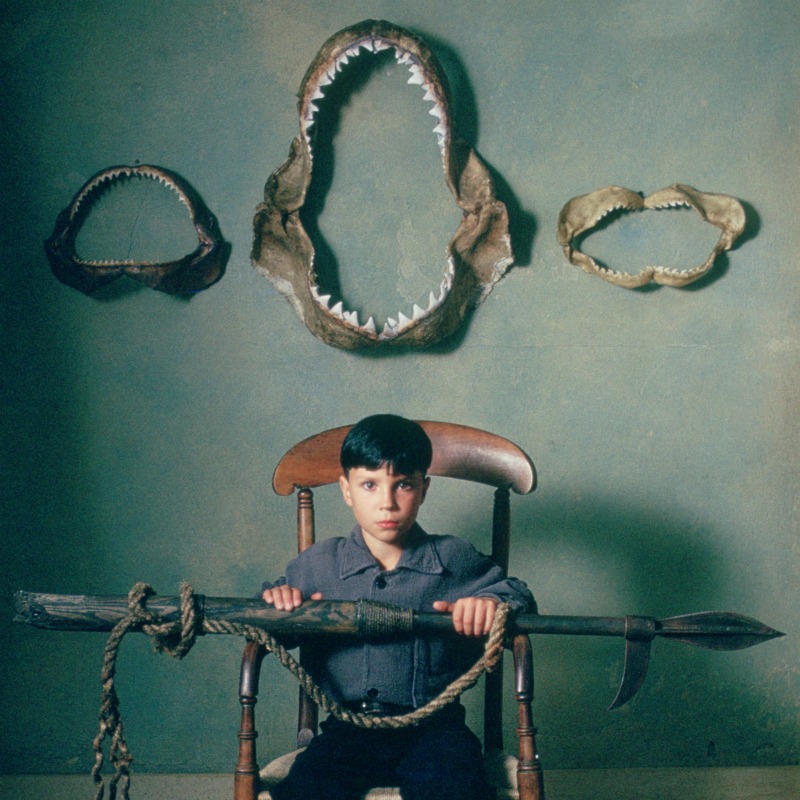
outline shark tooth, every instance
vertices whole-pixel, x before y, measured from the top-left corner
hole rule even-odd
[[[389,324],[388,320],[380,335],[380,339],[392,339],[397,337],[398,331],[396,327]]]
[[[409,68],[411,73],[411,77],[407,81],[408,84],[417,85],[424,85],[424,79],[420,67],[413,62]]]

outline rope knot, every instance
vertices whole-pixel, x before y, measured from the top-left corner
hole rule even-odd
[[[164,652],[173,657],[181,659],[190,651],[195,642],[198,629],[198,613],[193,589],[189,583],[181,583],[180,600],[181,623],[165,622],[157,615],[146,608],[146,600],[155,593],[151,586],[139,581],[132,588],[128,596],[129,617],[132,629],[139,629],[152,638],[156,652]]]
[[[96,788],[95,800],[102,800],[105,788],[101,772],[104,759],[102,744],[106,737],[110,738],[109,759],[116,770],[109,784],[109,800],[115,800],[118,786],[122,789],[123,800],[127,800],[130,779],[129,770],[132,759],[125,741],[118,697],[114,684],[118,651],[122,639],[128,632],[140,630],[150,636],[157,652],[165,652],[176,658],[183,658],[193,646],[198,628],[197,606],[192,588],[187,582],[181,585],[181,623],[165,622],[156,614],[147,609],[145,601],[156,593],[147,583],[137,582],[130,591],[128,597],[128,614],[116,624],[109,637],[104,653],[104,661],[101,675],[102,687],[99,730],[93,742],[95,757],[92,775]]]

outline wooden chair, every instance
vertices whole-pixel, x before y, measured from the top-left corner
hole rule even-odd
[[[461,479],[495,487],[491,556],[507,572],[510,546],[510,493],[527,494],[535,488],[535,469],[529,457],[512,442],[482,430],[444,422],[419,421],[433,444],[433,461],[428,474]],[[337,482],[340,474],[339,455],[341,444],[351,425],[322,432],[295,445],[280,460],[273,477],[273,490],[280,495],[289,496],[297,489],[297,519],[298,553],[315,542],[313,488]],[[535,743],[535,729],[532,722],[533,670],[530,640],[526,634],[513,637],[516,698],[518,702],[518,755],[511,779],[497,797],[518,797],[522,800],[544,800],[543,780]],[[260,666],[266,650],[251,641],[245,646],[240,677],[241,726],[239,734],[239,756],[235,773],[234,800],[256,800],[270,797],[262,788],[256,757],[255,705],[257,701]],[[502,670],[498,669],[485,678],[484,725],[484,749],[487,756],[494,755],[494,767],[487,765],[490,776],[498,770],[498,755],[503,763],[500,772],[506,771],[511,757],[503,756],[502,713]],[[316,733],[318,711],[301,690],[298,726],[298,747],[304,747]],[[400,797],[396,790],[370,791],[364,798]]]

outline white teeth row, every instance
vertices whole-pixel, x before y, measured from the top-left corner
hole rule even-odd
[[[661,266],[653,266],[652,269],[654,269],[657,273],[683,277],[694,272],[699,268],[694,268],[686,270],[681,270],[674,268],[669,268]]]
[[[592,227],[614,212],[621,209],[630,210],[632,207],[624,203],[618,203],[604,209],[592,222]],[[649,207],[655,210],[674,208],[694,208],[691,204],[682,200],[674,200],[666,203]]]
[[[423,309],[417,303],[413,304],[410,317],[398,310],[396,318],[388,317],[379,336],[374,318],[371,315],[365,324],[361,325],[358,318],[358,312],[345,309],[341,300],[336,302],[333,306],[329,306],[331,295],[320,293],[319,286],[314,283],[310,286],[312,296],[319,306],[339,320],[356,329],[380,340],[392,339],[431,315],[443,304],[452,287],[455,274],[455,269],[452,257],[448,258],[445,275],[439,287],[438,297],[432,290],[429,294],[429,302],[427,308]]]
[[[93,267],[104,268],[131,267],[140,267],[155,266],[157,262],[149,261],[134,261],[129,259],[117,260],[103,259],[105,260],[95,260],[83,259],[78,257],[74,260],[80,264]]]
[[[137,171],[122,169],[107,173],[98,180],[85,188],[79,197],[75,200],[71,210],[70,218],[74,219],[81,206],[88,196],[100,189],[105,185],[109,185],[120,178],[134,178],[154,180],[176,193],[181,203],[192,213],[192,208],[186,196],[167,176],[157,172],[141,168]]]
[[[618,203],[608,208],[604,209],[591,223],[592,227],[608,216],[614,212],[618,210],[623,209],[629,210],[631,208],[629,206],[623,203]]]
[[[667,203],[658,205],[653,207],[654,209],[677,208],[694,208],[690,203],[680,200],[675,200]]]
[[[427,81],[423,69],[410,53],[382,39],[369,39],[351,46],[337,55],[330,66],[326,69],[313,91],[301,117],[301,130],[310,150],[310,137],[308,131],[314,123],[318,107],[315,101],[322,99],[324,95],[321,88],[332,83],[343,66],[349,63],[350,58],[358,56],[362,48],[374,53],[394,48],[396,63],[408,66],[411,76],[407,82],[414,85],[419,85],[425,89],[424,100],[433,103],[433,108],[428,112],[438,120],[433,130],[437,137],[437,143],[444,158],[445,146],[448,135],[448,123],[443,103],[431,84]]]
[[[703,270],[705,264],[699,267],[683,270],[661,266],[647,265],[639,274],[644,274],[652,272],[662,275],[669,275],[683,278],[696,272]],[[599,274],[618,277],[631,277],[628,273],[623,272],[610,268],[601,267],[592,259]]]

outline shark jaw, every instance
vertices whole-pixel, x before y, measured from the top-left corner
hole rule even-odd
[[[368,20],[336,33],[324,44],[306,72],[299,94],[299,136],[293,141],[289,158],[267,181],[264,201],[256,211],[253,263],[285,295],[312,333],[328,344],[348,349],[370,348],[389,345],[427,345],[454,333],[471,307],[483,299],[512,263],[505,206],[496,200],[489,172],[471,149],[453,134],[447,80],[434,55],[419,37],[388,22]],[[445,181],[463,213],[462,222],[449,245],[443,276],[439,286],[429,293],[426,307],[416,304],[379,322],[371,315],[364,319],[320,288],[314,266],[314,249],[298,217],[310,182],[313,159],[314,126],[318,124],[317,115],[326,90],[353,59],[366,57],[391,49],[396,63],[409,70],[408,83],[419,86],[434,122],[433,129],[442,159]]]
[[[675,184],[645,196],[624,187],[609,186],[572,198],[563,206],[558,219],[557,238],[568,260],[588,273],[593,274],[614,285],[626,288],[640,288],[652,282],[673,287],[682,287],[694,282],[710,271],[718,254],[730,249],[744,230],[746,221],[744,208],[737,199],[726,195],[701,192],[685,184]],[[649,210],[662,210],[670,208],[690,208],[695,210],[704,221],[719,228],[722,232],[718,241],[707,259],[699,266],[685,270],[662,266],[645,266],[640,272],[633,274],[602,266],[591,256],[581,251],[575,241],[582,234],[596,227],[612,213]]]
[[[54,275],[63,283],[88,295],[124,275],[155,289],[174,295],[189,295],[209,287],[223,276],[230,248],[223,239],[216,219],[195,190],[179,175],[162,167],[150,165],[120,165],[106,168],[93,175],[74,196],[69,206],[59,214],[53,232],[44,245]],[[188,212],[198,237],[198,248],[181,259],[158,263],[149,261],[84,259],[76,251],[76,238],[94,203],[113,184],[137,179],[156,181],[172,191]]]

